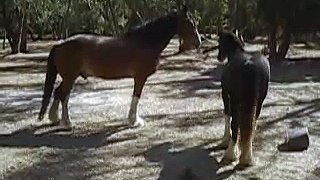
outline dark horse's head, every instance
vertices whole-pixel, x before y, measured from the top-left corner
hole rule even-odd
[[[230,31],[226,30],[221,31],[223,32],[219,32],[219,40],[218,38],[219,48],[218,55],[217,59],[221,62],[223,62],[226,58],[234,53],[238,50],[243,50],[244,43],[240,35],[239,35],[237,30]]]

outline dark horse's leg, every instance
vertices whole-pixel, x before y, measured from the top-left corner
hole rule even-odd
[[[228,148],[227,148],[221,163],[224,164],[229,164],[234,161],[236,160],[236,151],[239,127],[240,114],[239,113],[239,105],[238,101],[234,101],[236,100],[232,97],[231,98],[231,112],[232,116],[231,125],[231,132],[232,130],[231,140],[229,141]]]
[[[263,103],[264,100],[267,94],[268,86],[268,80],[264,80],[260,85],[257,93],[256,93],[248,91],[247,90],[248,94],[244,96],[246,97],[248,101],[246,102],[244,106],[242,106],[241,112],[243,112],[241,117],[240,130],[240,145],[241,153],[239,161],[239,163],[237,166],[238,169],[241,169],[251,165],[253,165],[252,148],[253,141],[256,128],[256,121],[258,118],[260,114]],[[256,84],[257,86],[260,84]]]
[[[239,159],[239,163],[237,166],[238,169],[244,168],[253,164],[252,151],[252,147],[256,125],[256,107],[257,107],[256,103],[252,104],[250,101],[249,103],[245,102],[241,107],[240,113],[241,112],[240,133],[240,146],[241,154]],[[247,97],[250,98],[250,99],[255,97]]]
[[[268,80],[256,73],[256,71],[252,68],[247,68],[242,71],[242,83],[243,85],[241,89],[242,104],[240,110],[241,114],[240,129],[240,145],[241,153],[238,166],[236,166],[240,169],[253,165],[252,148],[253,141],[256,128],[256,120],[259,116],[262,106],[263,101],[266,96],[268,87]]]
[[[134,88],[133,95],[129,112],[129,124],[132,126],[144,126],[145,123],[143,119],[139,117],[137,110],[138,110],[138,105],[141,95],[142,91],[148,76],[136,76],[138,77],[134,77]]]
[[[230,126],[231,114],[230,99],[226,89],[222,85],[222,97],[224,106],[225,122],[225,128],[224,133],[221,144],[219,145],[223,148],[227,148],[230,140],[231,138]]]

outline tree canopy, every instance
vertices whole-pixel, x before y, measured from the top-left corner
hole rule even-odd
[[[67,0],[2,0],[0,4],[0,9],[2,9],[1,23],[1,27],[7,30],[10,38],[11,44],[15,44],[20,31],[23,25],[31,35],[33,39],[41,39],[48,35],[55,39],[65,38],[72,34],[82,32],[86,32],[109,35],[118,35],[128,30],[128,28],[152,19],[171,10],[176,7],[176,0]],[[320,0],[206,0],[189,0],[189,6],[198,25],[200,33],[215,33],[225,25],[237,28],[243,33],[246,38],[252,38],[258,35],[264,35],[274,31],[278,32],[278,28],[283,29],[288,28],[292,32],[302,32],[319,30],[320,26]],[[21,23],[24,16],[27,23]]]

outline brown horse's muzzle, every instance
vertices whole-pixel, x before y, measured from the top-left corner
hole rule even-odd
[[[185,51],[194,49],[198,49],[200,47],[201,43],[201,39],[197,37],[198,38],[195,38],[191,40],[186,40],[188,41],[183,40],[181,46],[180,45],[180,50]]]

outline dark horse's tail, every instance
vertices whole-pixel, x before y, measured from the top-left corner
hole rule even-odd
[[[55,47],[54,46],[50,52],[47,63],[47,69],[45,81],[43,98],[42,103],[42,104],[38,118],[39,121],[43,120],[45,114],[50,101],[50,99],[53,89],[56,78],[58,73],[55,65],[54,62]]]
[[[256,105],[256,101],[259,97],[259,75],[253,64],[247,64],[246,67],[244,67],[242,71],[243,81],[243,94],[245,98],[246,96],[246,104],[250,105],[248,106],[252,106]]]

